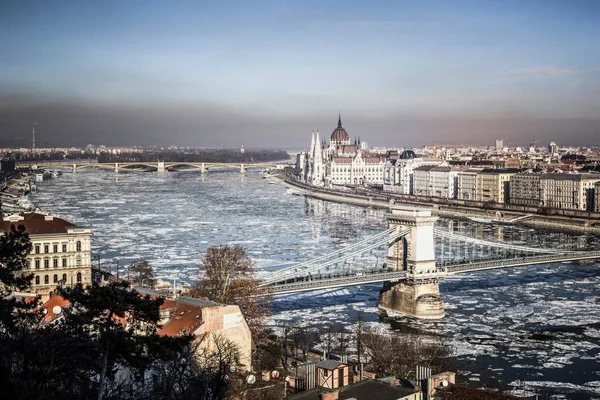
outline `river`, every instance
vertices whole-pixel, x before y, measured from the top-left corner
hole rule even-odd
[[[108,268],[122,267],[135,259],[150,260],[160,278],[191,282],[199,275],[198,261],[209,246],[219,244],[239,244],[245,247],[263,275],[272,270],[336,250],[386,229],[385,211],[334,203],[287,194],[284,186],[271,183],[255,170],[243,175],[236,171],[150,173],[80,170],[39,184],[32,200],[45,211],[55,213],[72,222],[93,229],[93,260]],[[580,400],[600,397],[600,267],[567,263],[496,270],[452,276],[440,283],[440,290],[445,301],[446,317],[442,322],[428,322],[382,315],[377,308],[378,284],[277,297],[274,303],[274,314],[269,323],[275,327],[290,322],[319,327],[330,323],[351,327],[359,311],[363,313],[368,325],[383,330],[415,330],[427,335],[444,335],[453,347],[455,356],[461,363],[460,379],[474,386],[488,385],[491,380],[501,379],[516,396],[539,392],[554,393],[553,398]],[[437,226],[488,239],[548,245],[567,242],[590,248],[600,247],[596,235],[559,233],[514,226],[496,226],[442,218]],[[354,259],[353,268],[370,267],[381,263],[377,252]]]

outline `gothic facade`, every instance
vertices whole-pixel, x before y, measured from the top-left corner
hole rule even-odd
[[[312,134],[310,149],[298,156],[297,161],[300,177],[305,182],[317,186],[352,185],[383,185],[385,158],[377,154],[368,152],[366,144],[357,139],[351,144],[349,135],[342,125],[340,114],[338,121],[338,125],[331,134],[329,143],[321,139],[318,131]]]

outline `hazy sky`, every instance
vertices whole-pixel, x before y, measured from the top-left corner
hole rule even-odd
[[[328,138],[336,125],[338,109],[350,137],[358,136],[374,145],[419,146],[435,140],[439,143],[491,144],[498,137],[511,144],[525,144],[535,138],[541,143],[600,145],[600,1],[477,0],[473,1],[247,1],[49,1],[3,0],[0,4],[0,136],[30,136],[32,121],[38,120],[37,136],[52,145],[85,144],[127,145],[258,146],[296,148],[308,146],[313,128]]]

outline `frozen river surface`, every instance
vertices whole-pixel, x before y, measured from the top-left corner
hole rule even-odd
[[[270,183],[254,171],[243,176],[237,172],[217,171],[202,175],[198,173],[123,173],[83,170],[75,174],[66,173],[57,179],[41,183],[33,201],[39,206],[77,224],[93,228],[93,250],[105,267],[125,264],[137,259],[150,260],[160,277],[190,281],[199,275],[197,264],[208,246],[219,244],[240,244],[246,248],[262,273],[347,246],[386,228],[385,211],[331,203],[287,194],[284,187]],[[285,296],[276,299],[271,325],[293,322],[321,328],[329,323],[347,325],[354,323],[358,311],[362,311],[368,324],[391,330],[416,330],[426,334],[443,335],[452,343],[457,357],[464,367],[461,376],[473,385],[484,385],[492,379],[502,379],[516,394],[555,393],[555,399],[600,399],[600,269],[597,265],[551,264],[453,276],[442,282],[440,288],[446,304],[446,318],[441,322],[427,322],[382,316],[377,309],[379,284]],[[440,227],[493,240],[554,245],[567,242],[588,247],[599,247],[596,236],[560,234],[517,227],[484,226],[473,223],[446,219],[438,221]],[[377,253],[355,259],[356,267],[381,263]]]

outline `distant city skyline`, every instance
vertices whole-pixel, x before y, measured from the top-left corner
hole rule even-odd
[[[33,122],[37,121],[36,138],[54,146],[97,144],[112,146],[151,145],[165,146],[307,148],[312,129],[327,138],[335,127],[341,109],[343,125],[352,138],[359,136],[373,146],[418,147],[437,143],[491,145],[499,138],[508,146],[525,146],[534,139],[542,146],[554,140],[559,146],[599,144],[600,114],[600,2],[588,1],[422,1],[385,1],[373,3],[344,1],[252,2],[207,2],[109,1],[98,3],[70,1],[51,2],[5,1],[0,21],[0,136],[30,137]]]

